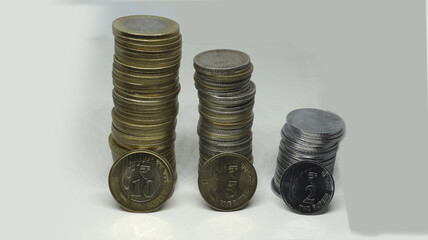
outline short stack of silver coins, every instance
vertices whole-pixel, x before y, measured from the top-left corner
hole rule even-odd
[[[281,138],[277,160],[277,165],[275,174],[272,180],[272,188],[275,194],[280,195],[280,183],[282,176],[287,168],[294,163],[301,161],[314,161],[322,165],[333,174],[336,157],[340,141],[343,139],[345,132],[345,125],[343,120],[337,115],[331,112],[317,109],[305,108],[294,110],[288,114],[286,122],[281,131]]]

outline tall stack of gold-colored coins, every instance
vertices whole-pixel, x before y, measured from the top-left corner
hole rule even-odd
[[[156,210],[172,195],[173,187],[177,178],[174,146],[175,136],[176,118],[178,111],[178,103],[177,99],[180,88],[178,73],[180,64],[182,43],[179,26],[175,21],[162,17],[142,15],[121,17],[113,22],[113,33],[115,37],[115,51],[113,67],[113,100],[115,106],[112,111],[112,132],[109,138],[110,148],[115,162],[110,173],[109,183],[112,194],[122,207],[130,211],[147,212]],[[172,178],[172,182],[167,181]]]
[[[253,110],[256,88],[251,79],[253,68],[248,55],[240,51],[225,49],[219,49],[199,53],[194,59],[194,67],[196,71],[194,75],[195,85],[198,91],[200,117],[198,127],[200,156],[198,185],[202,196],[213,209],[224,211],[238,210],[245,206],[252,197],[256,189],[257,183],[257,176],[253,166],[252,145],[252,133],[251,129],[254,117]]]

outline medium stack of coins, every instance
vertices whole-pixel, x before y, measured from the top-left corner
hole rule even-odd
[[[250,80],[253,69],[249,56],[242,52],[234,50],[222,50],[205,51],[194,57],[194,67],[196,71],[194,75],[195,85],[198,91],[199,101],[199,109],[200,117],[198,127],[200,156],[199,169],[210,159],[219,153],[230,152],[236,153],[241,155],[248,159],[251,163],[253,162],[252,151],[252,134],[251,129],[254,117],[253,110],[256,88],[254,83]]]
[[[114,160],[116,160],[125,153],[131,150],[138,149],[149,150],[155,152],[167,160],[171,167],[176,180],[176,167],[174,146],[176,119],[178,111],[178,103],[177,98],[180,88],[178,74],[181,57],[181,35],[179,31],[179,25],[174,21],[162,17],[138,15],[119,18],[113,22],[113,33],[115,37],[115,53],[113,67],[113,82],[114,86],[113,95],[114,107],[112,111],[112,133],[109,138],[109,142]]]
[[[250,80],[253,69],[249,56],[242,52],[234,50],[212,50],[198,54],[194,59],[194,67],[196,71],[194,75],[195,83],[200,101],[199,106],[200,117],[198,126],[200,157],[199,166],[198,187],[203,198],[212,208],[222,211],[233,211],[243,208],[249,202],[256,190],[257,184],[257,175],[253,166],[252,145],[252,138],[253,110],[256,88],[254,83]]]
[[[275,175],[272,181],[272,187],[276,195],[281,195],[280,190],[281,179],[287,168],[298,162],[308,161],[317,163],[325,167],[333,175],[335,161],[340,141],[343,139],[345,131],[345,125],[343,120],[337,115],[330,112],[317,109],[311,109],[307,108],[292,111],[287,116],[287,121],[282,129],[281,134],[282,139],[280,143]]]

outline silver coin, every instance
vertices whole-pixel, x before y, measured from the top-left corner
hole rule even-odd
[[[344,129],[337,133],[333,134],[323,135],[319,135],[306,133],[295,128],[290,126],[291,125],[286,124],[283,129],[283,133],[287,132],[291,133],[292,136],[299,139],[303,139],[312,143],[316,143],[321,142],[322,145],[326,142],[333,141],[341,141],[344,136],[345,132],[345,130]]]
[[[290,128],[288,124],[286,124],[286,126],[282,129],[281,134],[282,138],[286,138],[293,142],[297,144],[311,146],[311,147],[326,148],[336,144],[341,140],[343,135],[339,135],[338,137],[333,137],[328,139],[326,138],[321,139],[321,138],[315,139],[317,138],[311,138],[301,134],[301,133],[294,131]]]
[[[214,50],[211,50],[200,53],[194,57],[194,66],[196,70],[209,74],[218,75],[230,75],[240,70],[248,68],[250,64],[250,58],[247,54],[240,51],[227,49],[218,49]]]
[[[220,105],[231,106],[242,105],[249,102],[254,99],[254,97],[256,93],[256,87],[255,85],[252,81],[248,90],[239,94],[234,95],[230,96],[226,96],[219,94],[204,94],[199,92],[198,95],[201,98],[209,102]]]
[[[194,79],[196,84],[197,84],[197,89],[203,89],[210,90],[216,92],[226,92],[235,90],[239,90],[239,89],[248,85],[251,80],[251,75],[244,78],[240,78],[236,80],[221,81],[215,80],[210,79],[202,76],[196,72],[194,75]]]
[[[326,111],[317,109],[305,108],[301,109],[295,110],[289,113],[286,120],[288,125],[303,132],[316,135],[329,135],[334,134],[340,132],[344,129],[345,125],[343,120],[337,115],[331,112]]]
[[[197,88],[199,93],[203,94],[204,95],[211,95],[223,97],[227,98],[230,97],[238,96],[242,94],[246,94],[249,90],[251,86],[252,81],[250,81],[244,85],[240,87],[235,90],[230,90],[226,92],[221,92],[213,91],[213,90],[202,87],[196,82],[195,81],[195,85]]]

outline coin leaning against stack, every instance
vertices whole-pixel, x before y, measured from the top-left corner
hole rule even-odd
[[[120,160],[123,155],[131,150],[139,149],[154,153],[159,161],[167,161],[166,165],[171,171],[175,183],[177,176],[174,146],[175,136],[176,117],[178,112],[178,103],[177,98],[180,91],[179,76],[178,78],[181,55],[182,42],[178,24],[174,21],[162,17],[142,15],[128,16],[117,19],[113,23],[113,33],[115,37],[115,51],[112,76],[113,76],[113,101],[115,106],[112,111],[112,121],[111,134],[109,138],[109,143],[114,161]],[[149,188],[138,181],[138,186],[135,190],[137,195],[141,193],[140,188]],[[134,155],[149,157],[146,152]],[[154,209],[133,209],[137,211],[150,211]],[[159,207],[155,204],[152,208]]]
[[[340,141],[343,139],[345,132],[345,125],[343,120],[337,115],[331,112],[317,109],[306,108],[294,110],[287,115],[286,123],[281,130],[281,139],[277,161],[277,165],[275,175],[272,181],[272,188],[275,194],[282,197],[288,206],[297,212],[304,214],[311,214],[320,212],[328,203],[331,199],[334,190],[334,184],[332,176],[336,157]],[[325,196],[329,196],[330,199],[324,198],[321,204],[308,204],[306,207],[301,207],[310,202],[306,197],[306,201],[295,206],[299,201],[295,198],[300,194],[290,192],[302,188],[302,197],[304,197],[310,187],[315,189],[315,183],[323,183],[321,188],[313,191],[320,193],[323,191],[328,191]],[[290,185],[298,182],[302,183],[304,180],[308,180],[308,185],[291,187]],[[307,175],[306,179],[295,181],[297,176],[301,177]],[[312,209],[312,205],[317,207]],[[320,198],[324,197],[321,193]]]
[[[256,89],[255,85],[251,80],[253,66],[248,55],[240,51],[224,49],[220,49],[202,52],[194,57],[195,75],[194,73],[195,86],[198,91],[200,117],[197,129],[199,140],[200,157],[199,162],[199,188],[203,197],[214,209],[227,211],[240,209],[245,206],[254,194],[257,182],[256,174],[252,165],[253,161],[252,150],[252,133],[251,129],[254,117],[253,110]],[[248,176],[239,179],[239,176],[244,176],[242,167],[249,171]]]

